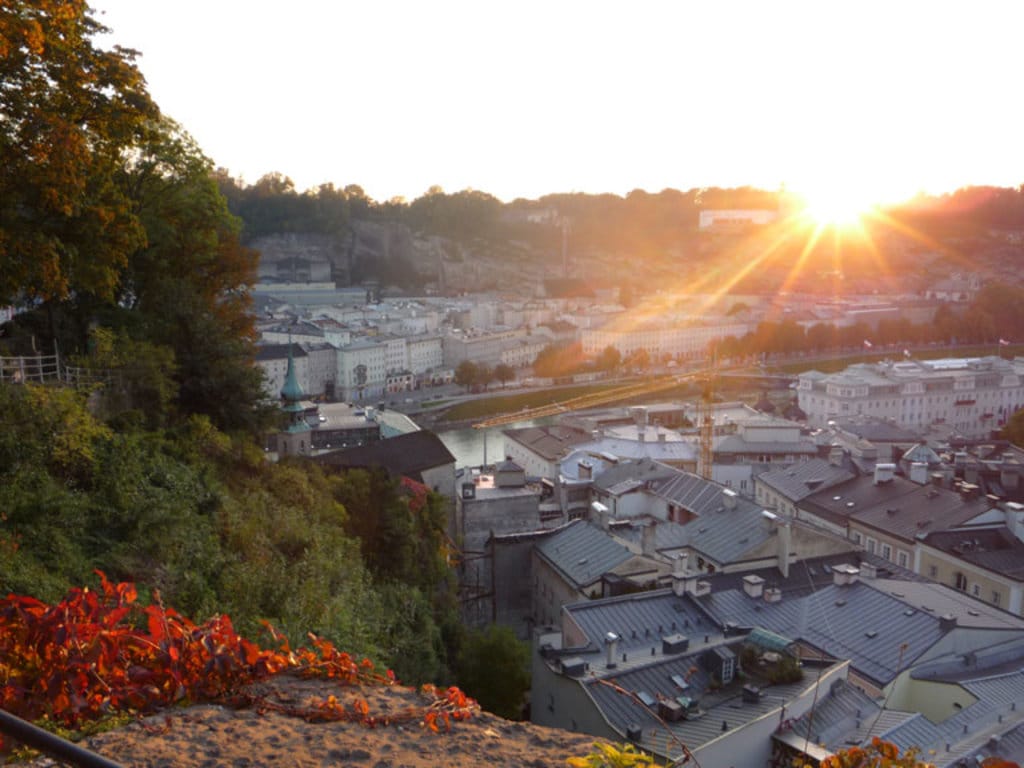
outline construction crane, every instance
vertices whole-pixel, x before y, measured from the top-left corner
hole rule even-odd
[[[713,352],[710,369],[699,380],[701,387],[701,391],[697,406],[697,418],[699,430],[699,447],[697,473],[701,478],[712,480],[713,458],[714,412],[714,394],[715,380],[718,372],[717,357]]]

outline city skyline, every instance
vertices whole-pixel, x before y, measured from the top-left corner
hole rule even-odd
[[[360,185],[373,199],[416,198],[436,184],[449,192],[473,187],[505,200],[571,191],[624,194],[634,189],[752,186],[791,189],[833,209],[900,200],[920,191],[938,193],[969,185],[1018,186],[1024,179],[1016,128],[1021,112],[1005,85],[1014,64],[1014,36],[1024,9],[990,2],[967,6],[951,3],[767,4],[744,2],[689,5],[650,2],[637,5],[568,3],[468,4],[457,2],[348,5],[307,1],[291,5],[287,14],[271,3],[204,3],[187,0],[160,14],[150,4],[95,0],[96,18],[115,32],[101,43],[136,48],[152,94],[165,113],[182,124],[217,165],[250,184],[269,171],[286,174],[300,191],[324,183]]]

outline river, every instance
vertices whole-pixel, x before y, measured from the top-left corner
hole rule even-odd
[[[503,431],[507,429],[553,424],[558,420],[555,416],[528,420],[486,429],[475,429],[471,427],[436,432],[438,436],[455,458],[457,470],[468,466],[475,467],[488,463],[494,464],[505,459]]]

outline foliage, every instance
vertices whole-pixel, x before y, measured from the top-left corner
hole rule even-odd
[[[479,370],[478,365],[469,360],[464,360],[457,365],[454,375],[454,380],[456,384],[467,389],[474,385],[478,379]]]
[[[919,751],[915,748],[909,749],[901,755],[897,746],[874,736],[870,745],[865,747],[851,747],[847,749],[840,750],[822,761],[822,768],[927,768],[928,764],[918,759]]]
[[[536,375],[542,377],[558,378],[578,372],[582,369],[584,359],[581,343],[576,342],[569,344],[552,344],[541,350],[534,362],[533,369]]]
[[[1002,437],[1018,447],[1024,446],[1024,408],[1012,414],[1007,423],[1002,430]]]
[[[606,346],[598,356],[595,362],[595,366],[600,370],[607,371],[616,371],[622,362],[622,355],[616,347],[612,346]]]
[[[158,111],[146,92],[144,79],[134,64],[135,52],[120,48],[107,52],[96,47],[90,38],[106,30],[94,20],[85,0],[9,0],[0,7],[0,94],[0,157],[0,304],[22,296],[57,300],[79,292],[112,297],[120,270],[143,238],[141,227],[117,178],[124,154],[132,148],[145,123],[155,118]]]
[[[500,382],[503,386],[509,382],[515,380],[515,372],[512,367],[504,363],[500,363],[494,367],[493,372],[494,379]]]
[[[251,705],[259,703],[258,695],[241,691],[243,685],[289,669],[308,677],[326,677],[346,686],[389,685],[395,681],[392,672],[381,672],[367,658],[359,662],[324,639],[310,634],[311,648],[292,649],[287,639],[266,626],[278,648],[269,651],[237,634],[227,616],[219,615],[199,625],[159,602],[140,606],[134,585],[111,582],[99,571],[99,590],[74,587],[60,603],[52,606],[30,597],[12,595],[0,600],[0,708],[27,720],[41,720],[72,728],[121,712],[144,712],[175,703],[208,700]],[[470,716],[477,705],[454,687],[442,692],[425,687],[426,706],[396,713],[371,714],[365,700],[358,699],[347,709],[334,697],[300,708],[274,707],[280,711],[320,720],[351,720],[371,726],[416,721],[433,730]]]
[[[601,742],[594,742],[594,751],[584,757],[572,757],[566,760],[567,764],[573,768],[632,768],[633,766],[650,765],[654,764],[653,758],[641,752],[632,744],[627,744],[615,746]]]
[[[493,624],[481,629],[477,629],[467,632],[458,658],[457,679],[460,686],[476,698],[487,711],[509,719],[521,719],[526,694],[530,687],[529,650],[526,644],[516,638],[514,632],[508,627]]]

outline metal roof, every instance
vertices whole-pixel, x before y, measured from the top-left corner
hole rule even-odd
[[[561,573],[578,589],[597,581],[604,574],[633,557],[633,553],[627,548],[616,542],[604,532],[587,522],[580,520],[570,524],[557,533],[537,545],[536,551]]]
[[[641,747],[657,753],[678,756],[679,751],[666,731],[692,749],[696,749],[774,711],[814,685],[814,681],[806,679],[795,683],[781,684],[763,688],[761,698],[755,702],[743,701],[740,686],[733,684],[717,693],[708,692],[710,676],[700,663],[703,652],[667,657],[663,662],[629,670],[615,676],[586,680],[583,688],[613,728],[625,736],[628,727],[641,728]],[[651,708],[634,698],[641,691],[656,701],[663,698],[673,699],[682,694],[698,701],[703,714],[697,718],[667,723],[657,718]],[[685,679],[689,686],[685,691],[677,686],[672,677]]]
[[[834,465],[826,459],[816,458],[803,462],[799,462],[790,467],[771,470],[757,476],[757,482],[767,485],[791,501],[799,501],[819,491],[827,489],[854,478],[854,473],[843,467]]]
[[[740,590],[715,591],[697,600],[721,624],[732,621],[742,626],[760,626],[782,635],[804,641],[837,659],[849,659],[853,668],[866,677],[882,685],[887,684],[944,635],[938,617],[926,611],[911,609],[899,599],[864,582],[858,582],[845,586],[831,585],[804,596],[771,603],[750,597]]]

